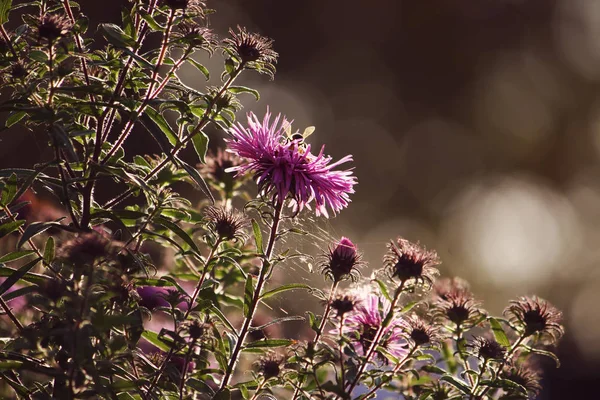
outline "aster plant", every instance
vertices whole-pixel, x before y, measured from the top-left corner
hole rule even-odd
[[[119,24],[103,23],[90,28],[83,7],[69,0],[37,0],[13,5],[10,0],[0,0],[0,85],[5,133],[30,130],[44,156],[29,167],[0,169],[0,397],[31,399],[317,399],[362,400],[388,395],[406,400],[532,398],[541,393],[540,372],[533,367],[536,357],[557,357],[550,351],[564,333],[559,310],[538,297],[523,297],[511,302],[500,319],[488,314],[463,280],[438,279],[440,260],[436,252],[400,236],[389,242],[382,261],[369,278],[358,246],[350,238],[316,237],[306,223],[335,216],[347,208],[357,185],[350,154],[336,160],[309,142],[312,126],[301,133],[277,110],[248,114],[237,122],[244,94],[260,99],[257,90],[237,84],[249,73],[275,78],[277,56],[273,40],[239,26],[220,38],[210,29],[211,3],[198,0],[130,0]],[[285,266],[303,264],[310,271],[315,261],[324,286],[280,282]],[[133,146],[134,138],[155,143],[158,154],[146,154]],[[299,315],[277,313],[276,303],[300,306]],[[210,71],[204,66],[208,57],[222,57],[222,70]],[[186,64],[197,74],[188,83],[178,75]],[[310,311],[306,300],[313,296],[322,307]]]

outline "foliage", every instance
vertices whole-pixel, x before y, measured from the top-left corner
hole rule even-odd
[[[507,307],[505,319],[488,316],[462,280],[437,280],[438,255],[402,238],[391,244],[375,280],[358,282],[350,291],[340,288],[347,281],[358,281],[363,263],[355,245],[346,237],[335,243],[320,243],[323,254],[319,269],[332,281],[328,294],[304,284],[273,285],[272,274],[294,259],[306,260],[296,249],[281,249],[284,239],[306,234],[297,221],[314,206],[317,216],[346,208],[356,180],[350,171],[333,170],[351,157],[334,162],[322,152],[314,155],[306,140],[315,128],[295,133],[286,119],[249,116],[247,125],[234,124],[241,94],[260,98],[256,89],[233,85],[242,73],[257,72],[273,79],[277,57],[271,40],[240,27],[221,40],[206,26],[211,10],[200,0],[131,0],[123,10],[121,24],[103,23],[92,30],[80,5],[70,0],[39,0],[17,4],[0,0],[0,60],[5,128],[17,127],[43,133],[52,158],[29,167],[0,170],[0,324],[0,395],[32,399],[106,398],[111,399],[242,399],[275,398],[312,399],[369,399],[385,391],[401,394],[405,399],[528,398],[540,392],[539,377],[530,362],[533,356],[557,357],[547,349],[563,335],[559,312],[541,298],[520,298]],[[270,297],[290,295],[293,290],[304,290],[323,301],[323,314],[270,318],[261,305]],[[194,90],[176,74],[186,63],[196,68],[199,80],[220,75],[220,86]],[[127,154],[133,131],[156,143],[159,155]],[[308,327],[301,341],[267,333],[293,320]],[[227,132],[229,151],[209,151],[208,126]],[[199,61],[216,53],[224,57],[223,71],[214,75]],[[180,194],[185,182],[199,191],[204,199],[198,206]],[[6,26],[20,18],[24,23],[9,31]],[[252,177],[258,185],[258,196],[253,196]],[[193,160],[182,150],[193,147]],[[243,372],[252,363],[251,373]]]

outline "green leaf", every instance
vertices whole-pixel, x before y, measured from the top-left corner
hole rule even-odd
[[[244,93],[248,93],[253,95],[257,101],[261,98],[258,91],[254,89],[248,88],[250,87],[240,86],[232,86],[230,87],[229,87],[228,91],[235,94]]]
[[[171,231],[178,236],[185,242],[186,242],[195,253],[200,254],[200,250],[199,249],[191,237],[182,229],[176,224],[160,216],[156,216],[153,222],[162,226]]]
[[[296,341],[289,339],[267,339],[265,340],[261,340],[249,343],[243,348],[246,349],[269,348],[286,347],[291,345]]]
[[[17,244],[17,250],[26,242],[30,239],[42,233],[48,229],[55,226],[62,226],[58,222],[55,221],[51,222],[41,222],[33,223],[28,226],[27,227],[19,240]],[[65,218],[63,217],[61,220]]]
[[[7,254],[1,257],[0,258],[0,263],[4,263],[14,261],[22,258],[34,253],[34,251],[30,250],[26,250],[22,251],[15,251]]]
[[[448,372],[443,369],[435,365],[426,365],[421,368],[424,371],[431,373],[442,375],[446,374]]]
[[[214,394],[214,390],[206,382],[199,380],[195,378],[188,378],[185,385],[201,393],[208,393],[212,396]]]
[[[391,302],[392,300],[392,299],[389,294],[387,287],[384,282],[378,279],[373,280],[377,283],[381,292],[386,299]]]
[[[39,284],[43,284],[52,278],[45,275],[32,273],[26,273],[21,279],[21,280],[32,283]],[[8,277],[15,273],[17,270],[7,267],[0,267],[0,277]]]
[[[13,173],[5,184],[0,197],[0,205],[5,206],[9,205],[13,200],[17,192],[17,175]]]
[[[556,368],[560,368],[560,361],[558,357],[553,353],[549,351],[534,348],[526,345],[522,345],[523,348],[532,353],[545,356],[550,358],[554,360],[556,365]]]
[[[119,26],[111,23],[103,23],[99,25],[98,29],[102,31],[107,40],[113,45],[120,48],[127,47],[134,47],[136,43],[134,39],[130,36],[125,33]]]
[[[3,360],[1,361],[0,362],[0,371],[13,370],[17,369],[22,366],[23,362],[22,361],[12,360]]]
[[[168,352],[171,348],[171,347],[167,345],[164,341],[160,340],[158,334],[154,332],[145,330],[141,336],[146,340],[161,350],[166,351]]]
[[[505,347],[509,347],[510,346],[510,342],[501,325],[499,321],[492,317],[488,317],[488,323],[489,321],[494,336],[496,341],[500,344]]]
[[[193,59],[191,57],[188,61],[198,69],[205,77],[207,81],[210,79],[210,73],[208,69],[204,66]]]
[[[243,312],[245,317],[248,317],[250,314],[250,310],[254,295],[254,293],[253,276],[249,274],[246,280],[244,294],[244,299]]]
[[[527,389],[521,385],[517,383],[507,379],[502,379],[498,378],[494,380],[484,380],[480,382],[480,385],[503,389],[510,393],[511,392],[518,392],[525,397],[523,398],[527,398]]]
[[[193,146],[198,156],[201,163],[204,164],[206,163],[205,157],[208,149],[209,138],[204,132],[200,131],[200,132],[192,137]]]
[[[195,188],[202,191],[210,200],[213,205],[215,200],[208,186],[205,181],[196,169],[184,161],[175,156],[175,158],[177,161],[186,171],[195,184]]]
[[[43,257],[44,261],[49,264],[50,263],[54,260],[55,254],[55,244],[54,239],[51,235],[47,240],[45,246]]]
[[[21,186],[17,191],[14,197],[17,199],[23,195],[27,189],[29,189],[32,184],[37,178],[41,173],[41,172],[54,162],[47,162],[49,163],[42,164],[25,177],[24,182]]]
[[[258,252],[262,254],[263,252],[263,244],[262,233],[259,225],[255,219],[251,220],[252,224],[253,232],[257,249]]]
[[[16,221],[11,221],[1,225],[0,228],[0,238],[1,238],[15,231],[20,227],[25,224],[26,221],[22,220],[18,220]]]
[[[18,112],[12,113],[7,119],[5,123],[6,128],[10,128],[24,118],[27,114],[25,111],[20,111]]]
[[[4,24],[4,23],[8,22],[8,17],[12,4],[12,0],[0,0],[0,24]]]
[[[32,261],[27,263],[11,274],[5,281],[0,284],[0,296],[3,294],[28,273],[42,258],[37,258]]]
[[[470,389],[466,382],[463,381],[451,375],[442,375],[444,376],[440,377],[440,381],[444,381],[450,384],[458,389],[465,394],[470,394]]]
[[[29,285],[31,286],[22,287],[18,289],[12,291],[8,293],[5,293],[2,297],[5,301],[9,301],[16,298],[32,293],[36,292],[40,289],[35,285]]]
[[[401,309],[401,313],[403,314],[408,312],[413,309],[416,305],[420,303],[420,301],[419,300],[415,300],[408,303]]]
[[[158,24],[154,18],[149,14],[147,12],[141,11],[140,12],[141,16],[153,30],[158,31],[164,31],[164,28]]]
[[[300,289],[304,289],[310,291],[312,290],[312,287],[308,285],[304,284],[297,283],[293,283],[291,284],[287,284],[263,293],[260,298],[263,299],[263,300],[278,294],[286,291]]]
[[[225,388],[226,389],[221,390],[215,394],[215,396],[211,399],[214,400],[231,400],[231,394],[230,390]]]
[[[177,144],[178,140],[177,134],[173,131],[168,123],[164,117],[159,113],[151,107],[147,107],[145,113],[141,116],[141,121],[155,138],[161,147],[165,146],[165,152],[170,152],[170,147],[166,145],[163,139],[160,134],[156,134],[156,131],[147,125],[151,125],[152,124],[145,116],[149,117],[152,122],[157,126],[164,135],[172,146],[174,146]]]

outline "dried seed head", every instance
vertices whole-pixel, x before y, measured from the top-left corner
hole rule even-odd
[[[273,77],[275,72],[275,67],[274,65],[277,61],[278,54],[273,49],[273,40],[255,33],[250,33],[244,28],[239,27],[237,32],[230,28],[230,38],[224,39],[224,43],[226,47],[226,51],[236,58],[246,68],[255,70]]]
[[[564,335],[564,329],[561,323],[562,317],[562,313],[548,302],[540,298],[535,297],[522,297],[514,301],[504,310],[504,314],[510,321],[514,325],[520,328],[525,336],[537,335],[539,339],[548,344],[554,344]]]
[[[205,50],[212,54],[213,51],[213,47],[216,43],[215,37],[212,30],[208,28],[191,21],[186,21],[181,23],[177,26],[178,30],[174,34],[181,42],[189,44],[196,48]]]
[[[64,243],[57,251],[57,256],[75,265],[85,265],[93,263],[97,258],[104,257],[109,257],[114,255],[116,247],[112,245],[109,239],[100,233],[94,231],[82,233],[76,237]]]
[[[209,152],[206,158],[206,164],[198,164],[197,167],[202,174],[207,175],[214,184],[230,192],[234,189],[234,185],[239,185],[245,179],[242,177],[238,177],[238,180],[234,179],[235,173],[233,172],[229,172],[228,169],[242,165],[242,160],[236,155],[219,148],[216,153]]]
[[[485,360],[502,360],[506,353],[506,349],[500,344],[494,340],[478,336],[473,339],[473,341],[469,344],[467,346],[472,349],[475,355]]]
[[[339,295],[331,301],[331,308],[337,312],[337,317],[340,318],[345,314],[353,311],[359,299],[351,295]]]
[[[451,322],[458,326],[465,328],[470,327],[478,323],[481,318],[485,313],[480,307],[482,303],[475,299],[471,293],[465,290],[449,292],[442,297],[441,296],[434,302],[433,311],[435,316]]]
[[[428,251],[424,248],[420,247],[418,243],[413,243],[405,239],[399,237],[394,244],[392,240],[388,245],[388,251],[384,258],[384,266],[390,279],[398,279],[403,283],[412,280],[417,284],[420,283],[431,286],[439,272],[434,266],[440,265],[440,261],[435,251]]]
[[[272,378],[277,377],[281,374],[282,366],[284,360],[281,356],[274,352],[270,352],[265,355],[259,359],[258,364],[259,372],[263,375],[266,380]]]
[[[204,335],[206,331],[206,325],[197,320],[195,320],[188,324],[187,329],[190,337],[193,339],[197,340],[204,336]]]
[[[25,66],[22,62],[15,62],[10,68],[10,73],[12,77],[16,79],[20,79],[25,77],[28,75],[28,71]]]
[[[523,387],[532,398],[536,398],[541,390],[542,388],[540,382],[541,378],[539,373],[534,368],[527,364],[515,365],[517,364],[510,364],[505,366],[504,366],[501,374],[504,379],[507,379]]]
[[[45,14],[40,17],[38,25],[38,37],[41,39],[46,39],[49,43],[53,43],[55,40],[68,34],[72,28],[72,23],[66,16],[55,14]]]
[[[413,343],[414,346],[419,347],[437,347],[444,338],[438,325],[424,321],[424,320],[413,315],[407,318],[406,321],[407,325],[403,329],[408,340]]]
[[[357,268],[362,264],[360,261],[361,255],[358,253],[357,248],[350,239],[343,237],[341,239],[335,247],[330,247],[328,252],[321,263],[321,272],[331,279],[335,282],[339,282],[346,279],[350,279],[355,282],[361,274]]]
[[[211,206],[205,209],[204,214],[206,218],[208,228],[216,234],[221,240],[238,240],[243,241],[246,239],[247,235],[244,229],[248,224],[248,220],[242,215],[232,209],[228,209]]]

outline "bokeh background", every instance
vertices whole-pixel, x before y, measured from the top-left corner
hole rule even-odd
[[[259,104],[248,98],[245,108],[263,114],[269,104],[273,112],[284,112],[300,130],[312,124],[317,128],[310,141],[315,144],[327,143],[327,152],[336,158],[353,153],[359,184],[350,209],[321,226],[335,236],[344,234],[356,242],[373,269],[379,267],[386,241],[400,235],[438,250],[443,260],[442,274],[467,277],[489,311],[499,314],[510,299],[523,294],[540,294],[564,311],[567,333],[558,350],[563,367],[547,366],[542,399],[595,399],[600,370],[600,162],[600,1],[594,0],[328,0],[214,0],[208,4],[219,11],[210,17],[210,25],[224,37],[229,26],[240,24],[275,39],[275,49],[281,54],[275,82],[251,73],[241,83],[257,88],[263,96]],[[31,133],[10,131],[0,133],[0,166],[24,166],[32,161],[22,156],[44,158],[46,150],[43,143],[33,150]],[[125,0],[97,1],[79,0],[91,19],[91,26],[106,20],[117,20]],[[191,84],[205,85],[193,68],[183,70],[181,76]],[[214,71],[218,71],[223,59],[217,54],[211,59],[198,59]],[[291,278],[306,279],[305,270],[291,272]],[[299,304],[289,304],[284,307],[301,312]],[[214,144],[220,133],[212,132]],[[137,146],[150,146],[135,140]]]

